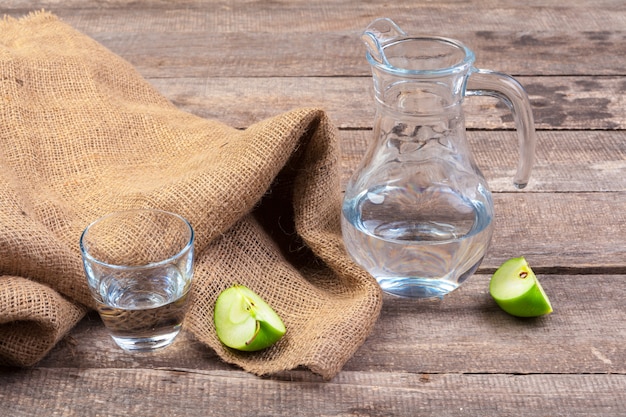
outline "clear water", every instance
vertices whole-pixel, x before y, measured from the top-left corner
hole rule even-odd
[[[153,275],[134,275],[130,273],[125,275],[105,276],[100,279],[96,298],[100,315],[104,323],[119,346],[126,350],[133,351],[149,351],[169,345],[180,331],[184,317],[186,308],[190,279],[184,277],[176,266],[156,269]]]
[[[353,198],[344,200],[342,223],[342,230],[347,249],[356,262],[373,275],[385,292],[399,296],[420,298],[441,297],[455,289],[474,272],[481,262],[491,240],[493,215],[489,191],[479,187],[472,200],[455,193],[449,188],[440,186],[421,189],[409,186],[382,185],[365,191]]]

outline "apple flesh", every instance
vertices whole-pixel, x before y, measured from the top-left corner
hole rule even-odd
[[[217,336],[223,344],[231,348],[243,351],[255,351],[267,348],[277,342],[285,334],[286,329],[281,319],[269,305],[257,294],[243,285],[233,285],[221,293],[217,298],[214,311],[214,320]]]
[[[550,302],[546,294],[524,257],[510,259],[502,264],[491,278],[489,290],[491,295],[499,306],[506,312],[514,316],[521,317],[535,317],[551,313],[553,310]]]

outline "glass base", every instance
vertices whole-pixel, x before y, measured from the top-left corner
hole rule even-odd
[[[149,337],[128,337],[112,336],[113,339],[119,347],[126,351],[133,352],[149,352],[162,349],[172,344],[172,343],[181,330],[179,329],[172,332]]]
[[[445,295],[459,287],[449,281],[441,280],[410,278],[377,278],[378,283],[383,291],[388,294],[405,298],[438,298],[442,299]]]
[[[424,299],[431,298],[436,298],[443,299],[444,296],[456,289],[474,273],[482,261],[482,257],[477,263],[468,270],[462,274],[454,281],[446,279],[436,279],[409,277],[375,277],[382,290],[386,293],[392,295],[407,298],[420,298]]]

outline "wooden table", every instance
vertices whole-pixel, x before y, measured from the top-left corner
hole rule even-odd
[[[325,381],[302,368],[263,379],[221,362],[213,352],[184,333],[169,350],[149,355],[126,355],[111,342],[96,315],[89,315],[43,361],[31,369],[0,369],[0,416],[52,415],[57,416],[247,416],[412,416],[423,415],[514,416],[626,416],[626,5],[623,0],[437,1],[400,0],[385,2],[287,0],[283,1],[119,0],[2,0],[0,12],[16,17],[45,7],[131,62],[148,80],[181,109],[240,128],[299,106],[323,106],[340,129],[343,150],[344,183],[365,149],[372,127],[373,103],[369,95],[371,80],[359,34],[375,17],[388,16],[408,30],[464,40],[478,55],[477,66],[513,74],[527,89],[532,101],[538,135],[537,163],[529,187],[518,193],[511,185],[516,159],[516,141],[510,114],[492,99],[471,97],[466,104],[468,135],[477,160],[492,187],[496,208],[496,229],[490,250],[479,271],[464,286],[441,301],[419,301],[385,298],[382,314],[371,336],[333,380]],[[516,319],[499,310],[488,294],[489,274],[508,257],[526,255],[556,308],[551,316],[529,320]]]

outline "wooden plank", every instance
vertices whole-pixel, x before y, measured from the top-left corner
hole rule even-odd
[[[207,10],[207,3],[226,12],[229,8],[225,6],[234,2],[210,0],[142,0],[129,2],[128,0],[109,0],[105,2],[94,0],[41,0],[34,2],[41,7],[57,7],[67,9],[96,9],[100,10],[125,8],[129,9],[176,10]],[[456,7],[471,6],[491,9],[495,8],[504,9],[531,9],[542,8],[552,10],[563,8],[561,3],[542,0],[527,0],[522,6],[517,0],[500,0],[496,2],[491,2],[479,0],[441,0],[436,3],[444,7]],[[376,6],[371,4],[350,4],[350,2],[334,2],[330,0],[320,0],[312,3],[308,0],[291,0],[278,5],[265,2],[258,3],[249,1],[239,2],[247,5],[249,9],[254,7],[275,9],[279,6],[283,9],[299,10],[314,7],[326,8],[330,6],[334,7],[338,10],[343,10],[347,13],[354,10],[359,6],[367,8]],[[567,8],[576,10],[593,8],[618,9],[624,5],[618,0],[598,0],[590,4],[588,0],[572,0],[567,4]],[[33,0],[5,0],[2,5],[9,9],[29,7],[33,5]],[[398,7],[405,8],[409,6],[421,8],[429,8],[433,6],[426,3],[415,3],[408,0],[397,0],[393,3]],[[245,12],[247,11],[231,7],[233,12]],[[329,16],[333,19],[339,16]]]
[[[491,247],[483,263],[483,270],[492,270],[509,257],[521,254],[528,256],[536,266],[556,270],[600,271],[600,267],[607,271],[624,271],[626,230],[623,226],[626,216],[621,208],[626,206],[625,157],[625,141],[623,132],[540,132],[536,169],[525,192],[514,192],[511,183],[517,156],[514,136],[508,132],[470,132],[476,159],[494,192],[494,201],[496,214],[494,235]],[[364,142],[369,140],[367,133],[359,131],[342,132],[344,185],[362,155]]]
[[[535,374],[626,373],[626,328],[623,324],[626,317],[624,298],[626,294],[624,275],[552,275],[539,273],[538,276],[553,305],[554,313],[535,319],[521,319],[510,316],[499,309],[488,293],[489,275],[474,275],[457,290],[440,301],[418,301],[386,297],[381,315],[373,334],[346,365],[344,370],[403,371],[415,373],[490,373]]]
[[[359,38],[364,26],[336,32],[310,33],[285,33],[271,34],[250,32],[216,33],[211,31],[162,33],[147,31],[126,34],[103,32],[86,32],[104,45],[129,61],[148,77],[219,77],[242,76],[256,77],[279,76],[285,77],[308,76],[354,76],[370,74],[365,57],[365,48]],[[620,61],[614,59],[614,55],[626,53],[626,33],[622,31],[605,32],[534,32],[490,31],[470,32],[457,31],[439,31],[429,34],[459,39],[473,49],[477,57],[476,66],[516,75],[620,75],[624,72]],[[280,46],[268,50],[267,43]],[[161,25],[169,26],[165,20]]]
[[[494,236],[488,253],[482,265],[487,270],[492,270],[510,257],[524,255],[538,268],[554,271],[574,271],[578,273],[611,272],[626,273],[626,230],[623,226],[626,222],[626,212],[621,208],[626,207],[626,193],[565,193],[556,195],[551,193],[526,193],[508,194],[495,193],[494,200],[496,214]]]
[[[359,38],[362,31],[376,16],[392,16],[408,31],[457,38],[470,46],[477,53],[477,66],[517,75],[623,75],[623,65],[613,57],[626,54],[626,19],[625,6],[617,1],[603,7],[582,3],[577,7],[518,7],[514,5],[501,9],[487,4],[453,3],[446,5],[417,5],[413,2],[396,5],[368,5],[338,2],[323,3],[309,2],[287,7],[277,7],[271,3],[259,2],[241,7],[220,4],[208,10],[208,6],[147,7],[143,2],[105,7],[61,6],[55,1],[51,3],[41,2],[71,25],[91,36],[128,60],[148,77],[311,76],[350,76],[367,74],[369,70],[364,58],[365,49]],[[17,8],[20,2],[10,2],[0,12],[15,16],[25,13],[27,9]],[[461,22],[481,22],[474,30],[468,30]],[[33,4],[31,11],[42,8]],[[295,14],[299,24],[293,24]],[[412,16],[421,16],[417,22]]]
[[[538,131],[537,137],[536,159],[530,181],[524,192],[556,192],[560,193],[577,192],[626,192],[626,131]],[[511,131],[476,131],[467,131],[467,136],[475,160],[488,182],[492,192],[509,192],[515,190],[512,183],[518,160],[517,135]],[[373,139],[371,130],[340,130],[342,153],[342,183],[345,185],[365,154],[367,146]]]
[[[37,364],[37,368],[104,368],[113,369],[117,368],[130,369],[159,368],[175,367],[202,370],[219,370],[223,371],[234,370],[235,367],[221,361],[215,352],[194,338],[192,334],[186,331],[182,331],[172,344],[166,349],[148,353],[132,354],[123,351],[116,345],[107,332],[96,312],[90,312],[68,335],[58,343],[44,359]]]
[[[371,96],[372,78],[368,77],[347,77],[215,78],[154,78],[148,79],[160,92],[182,110],[207,118],[216,119],[235,127],[242,128],[261,120],[298,107],[321,107],[327,111],[338,127],[352,129],[371,129],[374,119],[374,102]],[[626,128],[626,84],[623,77],[530,77],[521,76],[516,78],[526,89],[530,98],[537,129],[613,130]],[[513,129],[514,125],[510,111],[496,99],[484,97],[469,97],[463,102],[467,129]]]
[[[380,317],[371,335],[345,366],[342,372],[399,372],[439,374],[452,373],[481,374],[501,373],[506,374],[626,374],[626,328],[623,324],[626,320],[626,284],[625,275],[571,275],[549,274],[536,267],[540,280],[554,307],[552,315],[534,319],[519,319],[508,315],[498,308],[487,292],[490,275],[479,274],[472,277],[457,290],[441,300],[410,300],[386,296]],[[110,338],[96,315],[91,314],[39,364],[37,368],[116,369],[176,368],[204,371],[226,371],[236,369],[222,362],[213,352],[186,332],[168,349],[152,354],[129,354],[118,348]],[[299,371],[285,372],[284,377],[297,377]]]
[[[105,2],[72,0],[61,3],[57,0],[30,1],[26,0],[5,0],[0,11],[13,14],[44,8],[49,9],[87,30],[103,32],[121,32],[154,31],[165,32],[198,30],[216,32],[260,31],[265,32],[319,32],[356,27],[363,28],[376,17],[388,16],[403,24],[410,23],[419,28],[428,28],[429,33],[434,30],[449,31],[478,22],[481,30],[552,30],[556,28],[566,28],[571,31],[588,30],[609,31],[623,29],[626,23],[624,3],[618,0],[589,1],[579,0],[564,7],[562,3],[534,1],[530,3],[521,3],[509,0],[505,2],[463,1],[450,0],[434,3],[405,0],[388,3],[318,1],[260,2],[230,2],[182,1],[170,2],[162,0],[156,2],[138,1],[109,1]],[[168,21],[168,25],[163,24],[164,19]]]
[[[138,370],[116,369],[35,369],[22,374],[9,373],[0,374],[0,385],[5,388],[0,394],[5,412],[14,417],[30,417],[34,409],[61,416],[95,416],[124,417],[129,415],[162,416],[210,415],[215,416],[382,416],[450,416],[454,415],[481,416],[491,415],[506,416],[544,415],[573,417],[595,415],[622,417],[626,409],[619,392],[626,390],[626,375],[438,375],[395,372],[342,373],[330,383],[312,380],[308,374],[290,375],[294,379],[284,381],[261,379],[240,373],[215,371],[205,372],[183,369],[150,369]],[[47,381],[45,389],[40,388],[43,381]]]

